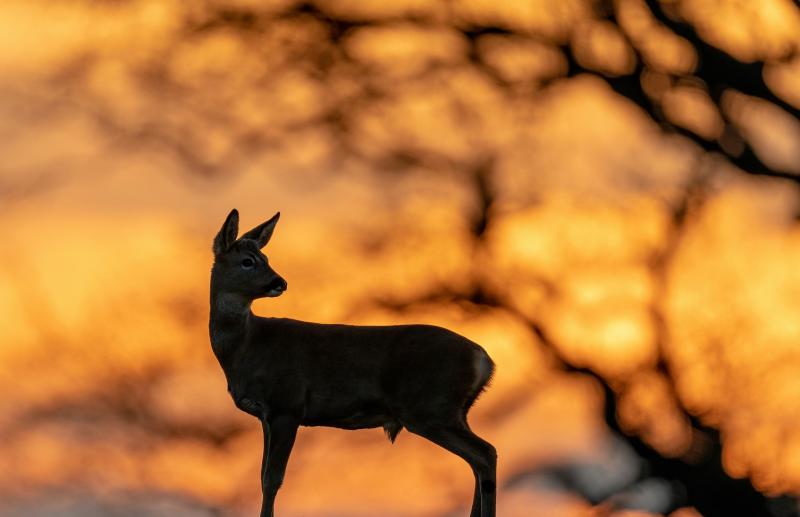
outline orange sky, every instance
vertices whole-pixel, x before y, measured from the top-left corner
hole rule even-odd
[[[207,339],[207,293],[211,239],[231,207],[240,209],[244,229],[281,210],[283,218],[267,251],[272,265],[292,286],[285,296],[256,303],[256,313],[327,322],[373,323],[424,322],[445,325],[484,345],[498,364],[497,380],[473,411],[473,427],[500,450],[500,485],[522,470],[566,459],[615,464],[611,438],[603,428],[600,396],[589,380],[556,373],[536,337],[513,312],[434,301],[396,312],[379,301],[412,299],[437,286],[459,291],[476,278],[506,295],[518,312],[541,321],[565,358],[610,376],[635,379],[620,406],[621,418],[667,453],[679,454],[686,443],[686,424],[673,414],[662,382],[648,373],[658,354],[652,307],[662,308],[669,332],[668,351],[681,403],[723,431],[725,467],[771,493],[800,492],[799,371],[800,256],[796,188],[778,180],[752,179],[661,131],[645,114],[588,75],[542,86],[541,80],[562,73],[558,54],[537,40],[571,41],[608,70],[626,66],[625,48],[610,27],[592,25],[590,2],[454,2],[455,14],[441,12],[434,1],[319,3],[359,19],[391,19],[410,13],[435,20],[460,19],[511,25],[536,39],[486,38],[479,48],[514,92],[509,95],[463,61],[465,43],[455,31],[400,22],[352,33],[344,43],[353,65],[338,61],[323,81],[300,50],[317,47],[320,28],[307,21],[252,33],[227,28],[191,32],[217,7],[238,8],[249,2],[210,2],[208,9],[164,1],[138,0],[128,2],[5,1],[0,7],[0,326],[0,438],[0,499],[43,505],[61,498],[136,505],[149,494],[165,494],[188,515],[202,515],[202,505],[236,515],[252,513],[259,501],[260,430],[231,404]],[[302,430],[277,504],[283,515],[432,516],[465,508],[473,490],[467,465],[406,432],[391,447],[379,430],[353,432]],[[744,21],[728,2],[681,2],[683,12],[710,40],[744,59],[773,55],[798,39],[800,21],[776,0]],[[797,124],[742,96],[730,98],[731,108],[751,129],[755,146],[779,164],[798,170]],[[650,258],[663,249],[669,230],[669,208],[698,169],[712,176],[705,203],[693,214],[669,268],[665,293],[653,279]],[[499,515],[587,515],[596,514],[584,501],[535,484],[501,490]],[[620,2],[624,29],[653,49],[654,68],[692,67],[691,50],[653,29],[632,0]],[[493,222],[478,248],[470,232],[470,218],[479,204],[464,167],[488,154],[495,156]],[[716,113],[702,93],[685,86],[663,97],[671,117],[710,135],[718,130]],[[397,173],[382,161],[383,151],[399,142],[429,161]],[[776,90],[796,92],[800,66],[789,64],[770,71]],[[316,120],[338,106],[352,118],[339,134]],[[221,445],[185,430],[242,428]],[[386,96],[375,102],[361,101],[363,82]],[[365,80],[352,72],[357,63],[371,72]],[[719,17],[706,13],[710,3],[721,6]],[[655,418],[663,424],[654,430],[643,423]]]

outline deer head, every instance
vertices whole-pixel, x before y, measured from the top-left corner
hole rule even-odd
[[[269,241],[280,216],[279,212],[267,221],[255,227],[238,238],[238,211],[234,208],[227,217],[222,227],[213,242],[214,262],[211,279],[213,288],[219,294],[234,296],[248,302],[258,298],[280,296],[287,288],[287,282],[270,267],[267,256],[261,251]]]

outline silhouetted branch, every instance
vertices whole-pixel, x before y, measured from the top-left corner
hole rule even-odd
[[[0,435],[6,441],[17,434],[28,432],[40,423],[61,422],[67,424],[84,424],[96,427],[104,422],[124,424],[127,428],[141,431],[148,437],[158,440],[198,440],[218,448],[247,432],[247,427],[236,421],[197,421],[166,418],[153,408],[151,390],[157,379],[163,376],[165,372],[159,369],[152,369],[148,374],[138,375],[134,378],[129,375],[114,374],[111,378],[98,382],[97,389],[81,395],[61,398],[27,409],[13,425],[5,427]]]
[[[796,118],[800,118],[800,110],[773,92],[764,81],[764,62],[756,61],[744,64],[723,50],[708,43],[699,35],[691,24],[676,20],[665,13],[660,0],[644,0],[656,19],[675,34],[687,40],[698,53],[699,61],[693,74],[708,86],[712,98],[718,101],[725,89],[732,88],[747,95],[758,97],[774,104]],[[792,48],[790,53],[782,57],[781,61],[787,61],[797,55],[798,49]]]
[[[763,63],[741,63],[723,51],[704,42],[690,25],[671,22],[661,9],[658,0],[648,0],[647,3],[660,21],[669,20],[669,27],[694,44],[700,58],[695,77],[704,81],[726,124],[725,133],[737,139],[735,151],[728,150],[717,140],[709,140],[668,120],[664,115],[660,107],[643,89],[641,77],[644,72],[644,60],[631,40],[626,40],[634,52],[636,61],[634,69],[628,74],[608,76],[587,68],[578,63],[570,45],[560,47],[568,62],[567,77],[587,73],[602,77],[615,92],[633,102],[642,109],[667,132],[678,134],[692,141],[706,152],[721,154],[736,167],[749,174],[784,179],[800,184],[800,175],[774,170],[762,161],[726,116],[721,106],[723,93],[730,87],[752,96],[758,96],[777,105],[796,117],[800,116],[800,111],[775,95],[763,81]],[[606,18],[613,23],[618,23],[612,9],[608,9]]]

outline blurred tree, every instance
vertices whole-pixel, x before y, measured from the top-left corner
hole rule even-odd
[[[778,34],[759,40],[765,30],[757,16],[727,20],[719,2],[643,0],[485,3],[465,1],[384,3],[380,2],[208,2],[186,4],[175,29],[156,56],[132,57],[123,70],[103,62],[102,52],[84,56],[61,73],[87,100],[87,108],[117,145],[167,148],[189,173],[216,176],[265,155],[277,159],[293,155],[334,168],[361,168],[389,175],[425,171],[448,175],[471,186],[475,205],[469,221],[476,250],[480,250],[498,212],[498,185],[513,151],[532,144],[529,123],[543,92],[577,76],[592,76],[639,109],[667,135],[676,134],[695,145],[698,158],[675,195],[665,202],[671,219],[663,242],[648,265],[655,290],[650,315],[657,342],[657,358],[650,378],[666,386],[671,412],[690,430],[690,446],[676,458],[649,441],[648,428],[632,429],[621,421],[619,404],[639,380],[606,374],[569,359],[544,324],[518,308],[507,293],[477,275],[459,289],[440,287],[412,299],[381,298],[375,302],[398,310],[424,301],[444,300],[503,309],[524,320],[561,371],[593,377],[605,394],[605,422],[647,463],[646,475],[681,482],[686,495],[672,506],[694,505],[703,515],[794,515],[793,505],[761,495],[747,479],[733,479],[723,467],[720,432],[709,422],[688,410],[678,394],[668,343],[670,336],[663,305],[670,266],[692,217],[701,210],[715,179],[708,163],[721,157],[744,174],[784,179],[796,190],[800,177],[800,161],[780,160],[765,128],[777,124],[790,135],[800,134],[800,110],[780,77],[798,60],[798,39]],[[138,93],[130,105],[103,96],[111,77]],[[724,31],[725,24],[745,24],[749,38],[737,39]],[[779,13],[798,18],[797,3],[777,2]],[[744,116],[754,105],[767,117],[762,119]],[[156,420],[145,424],[163,429]]]
[[[759,100],[777,107],[776,118],[789,117],[796,123],[800,110],[786,97],[787,83],[780,80],[797,58],[797,42],[788,37],[771,45],[727,39],[709,19],[715,11],[702,8],[702,2],[663,2],[658,0],[572,1],[559,8],[544,1],[527,9],[515,4],[488,7],[478,2],[400,3],[390,8],[377,3],[281,2],[272,5],[210,1],[184,10],[184,19],[157,59],[132,60],[130,71],[115,71],[148,97],[140,112],[96,98],[91,107],[105,128],[132,141],[168,147],[196,173],[230,170],[249,152],[294,149],[301,144],[340,162],[356,160],[380,170],[406,170],[413,167],[469,172],[475,163],[509,145],[509,138],[499,138],[496,123],[520,123],[497,105],[524,107],[538,102],[534,94],[559,80],[585,74],[600,78],[613,90],[639,107],[666,131],[682,135],[706,152],[719,154],[746,173],[798,181],[798,164],[769,165],[771,149],[758,150],[758,131],[738,116],[746,104]],[[62,73],[84,79],[88,92],[98,91],[91,80],[92,63],[104,57],[97,52]],[[432,128],[415,128],[415,122],[430,124],[435,118],[442,131],[437,141],[422,140]],[[736,26],[730,30],[754,33],[768,29],[755,18],[749,27]],[[178,109],[148,110],[168,98]],[[688,12],[705,28],[701,34],[681,13]],[[778,17],[792,7],[778,3]],[[749,23],[744,14],[730,24]],[[435,90],[445,88],[446,98]]]

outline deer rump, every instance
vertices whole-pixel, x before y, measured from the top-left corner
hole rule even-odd
[[[259,418],[269,414],[287,414],[296,416],[302,425],[357,429],[383,427],[392,443],[403,427],[449,421],[456,417],[466,423],[466,414],[492,377],[495,366],[483,348],[466,338],[444,328],[427,325],[365,326],[312,323],[289,319],[255,317],[252,329],[233,361],[237,379],[228,378],[229,390],[239,408]]]

